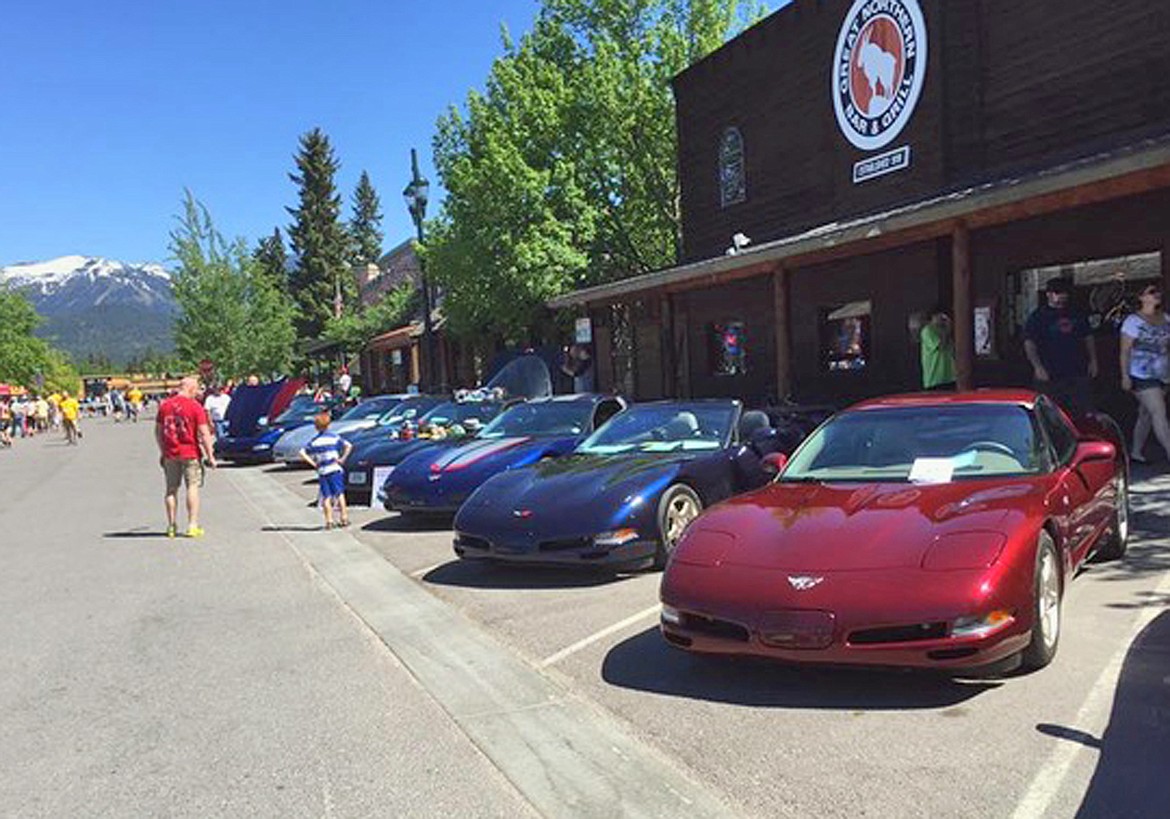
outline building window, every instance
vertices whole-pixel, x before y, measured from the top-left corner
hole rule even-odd
[[[712,324],[712,373],[717,376],[728,376],[743,375],[747,373],[746,360],[746,332],[744,323],[736,321]]]
[[[744,202],[746,198],[746,180],[743,138],[738,128],[730,127],[724,130],[719,146],[719,174],[721,206],[725,208],[732,205]]]
[[[821,309],[819,322],[823,369],[832,372],[864,370],[868,366],[870,355],[870,332],[871,302],[865,301],[832,306]]]

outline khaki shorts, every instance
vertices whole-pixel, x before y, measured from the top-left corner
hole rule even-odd
[[[163,465],[166,482],[167,494],[171,494],[177,491],[183,482],[188,488],[195,487],[202,487],[204,480],[204,470],[201,460],[197,459],[186,460],[166,459]]]

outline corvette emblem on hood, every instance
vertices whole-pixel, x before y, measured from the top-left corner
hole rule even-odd
[[[794,589],[800,591],[810,590],[824,581],[824,577],[814,576],[788,576],[787,580]]]
[[[531,518],[533,514],[532,510],[526,509],[513,509],[513,516],[518,518],[525,519]]]

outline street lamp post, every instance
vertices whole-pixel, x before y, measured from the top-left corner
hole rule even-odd
[[[421,388],[424,392],[434,389],[434,378],[435,350],[432,317],[431,292],[428,284],[424,261],[420,257],[420,283],[422,294],[423,322],[423,345],[424,355],[420,370]],[[429,192],[429,181],[419,173],[416,149],[411,148],[412,178],[402,194],[417,231],[417,241],[420,246],[425,244],[424,221]]]

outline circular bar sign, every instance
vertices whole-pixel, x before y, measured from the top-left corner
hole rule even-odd
[[[927,32],[924,16],[917,0],[855,0],[842,25],[837,42],[832,73],[832,93],[837,121],[845,137],[857,148],[867,151],[880,150],[894,140],[910,120],[924,86],[927,64]]]

